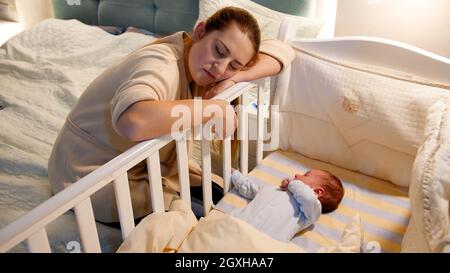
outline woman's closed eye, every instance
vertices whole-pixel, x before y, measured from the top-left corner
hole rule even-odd
[[[239,70],[239,68],[234,66],[231,62],[229,65],[230,69],[234,71]]]
[[[225,57],[225,53],[219,49],[219,48],[216,44],[215,50],[216,48],[216,53],[221,57]]]

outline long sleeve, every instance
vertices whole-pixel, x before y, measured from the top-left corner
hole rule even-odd
[[[288,189],[292,194],[294,198],[299,205],[300,209],[305,217],[306,219],[306,223],[305,227],[310,225],[317,221],[317,220],[321,214],[321,204],[317,197],[312,188],[302,182],[297,180],[294,180],[288,184]]]
[[[289,45],[279,40],[275,40],[270,39],[272,40],[265,40],[261,41],[260,49],[259,52],[266,54],[276,59],[283,65],[283,69],[287,66],[291,64],[295,57],[295,52],[293,48]]]
[[[235,170],[232,174],[231,177],[231,181],[233,185],[238,191],[242,196],[248,199],[253,199],[261,188],[261,186],[254,182],[250,177],[242,175],[239,171]]]

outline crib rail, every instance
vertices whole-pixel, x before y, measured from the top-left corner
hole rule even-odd
[[[104,165],[44,202],[23,216],[0,231],[0,252],[6,252],[26,239],[29,252],[51,252],[46,230],[47,225],[74,207],[75,214],[81,237],[84,252],[101,252],[100,244],[96,227],[90,196],[113,181],[121,228],[122,237],[126,238],[135,227],[130,194],[128,183],[127,171],[140,162],[146,159],[149,172],[150,194],[153,212],[164,212],[163,192],[162,188],[159,155],[158,151],[173,140],[172,136],[169,134],[158,138],[139,143],[110,161]],[[190,204],[190,194],[188,168],[187,141],[186,137],[189,132],[185,131],[183,136],[176,139],[176,145],[178,170],[181,189],[181,198]],[[204,207],[205,216],[212,207],[211,180],[211,165],[210,144],[207,138],[202,140],[202,172]],[[215,97],[215,99],[223,99],[230,102],[236,98],[243,95],[253,87],[252,83],[238,83]],[[231,138],[223,140],[223,174],[225,190],[229,189],[231,162]],[[238,116],[240,125],[245,124],[246,115],[243,106]],[[245,131],[241,127],[238,132],[240,136],[245,136]],[[247,147],[246,139],[241,147],[241,151]],[[211,128],[203,128],[203,131],[211,132]],[[247,169],[247,162],[241,162],[245,164],[244,168]]]

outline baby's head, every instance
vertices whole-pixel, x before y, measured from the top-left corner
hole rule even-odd
[[[322,206],[322,213],[326,213],[334,211],[338,206],[342,199],[344,194],[344,190],[341,181],[334,175],[327,171],[323,170],[316,169],[312,169],[304,173],[303,175],[299,174],[295,174],[294,179],[301,181],[312,188],[316,194]]]

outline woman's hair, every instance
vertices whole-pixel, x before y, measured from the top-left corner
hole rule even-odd
[[[255,64],[258,60],[258,53],[260,45],[261,35],[260,30],[258,24],[256,20],[249,12],[244,9],[239,8],[235,7],[226,7],[221,9],[216,12],[206,20],[205,25],[205,34],[209,33],[216,30],[221,31],[225,29],[231,25],[229,24],[235,23],[242,32],[247,35],[253,45],[253,47],[255,54],[246,66],[249,67]]]
[[[325,179],[325,183],[322,184],[325,190],[325,194],[318,198],[321,203],[322,207],[322,213],[326,213],[334,211],[340,203],[342,199],[344,194],[344,190],[341,181],[334,175],[327,171],[321,170],[327,174],[327,176]]]

